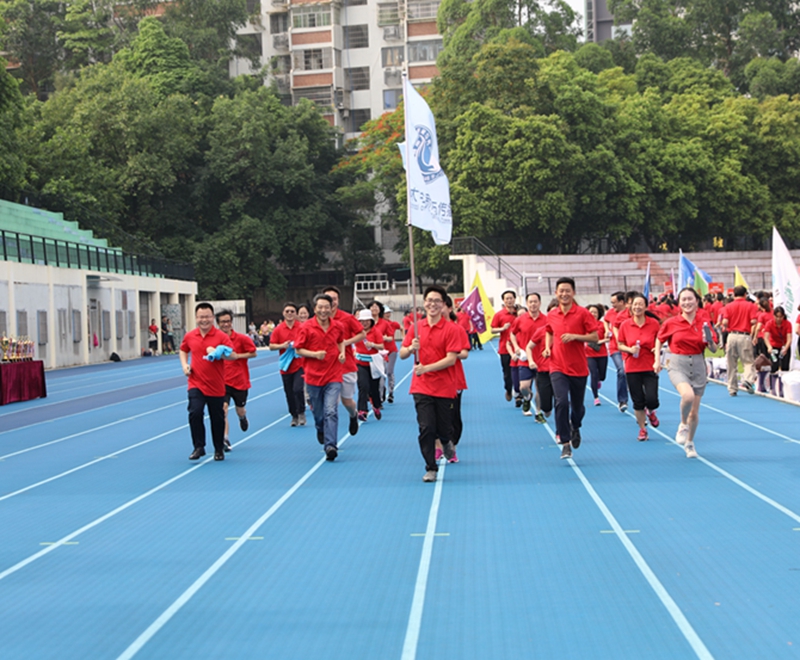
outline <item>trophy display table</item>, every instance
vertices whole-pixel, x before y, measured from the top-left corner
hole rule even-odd
[[[30,361],[0,362],[0,405],[46,397],[46,391],[44,362],[40,360]]]

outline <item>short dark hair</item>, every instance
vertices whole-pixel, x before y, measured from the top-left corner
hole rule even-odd
[[[785,319],[786,318],[786,314],[785,309],[781,306],[776,306],[773,311],[773,314],[777,314],[779,313],[783,315]]]
[[[512,289],[505,289],[501,294],[501,300],[507,293],[511,293],[514,297],[516,300],[516,292]]]
[[[747,291],[746,287],[745,287],[741,285],[738,285],[734,287],[733,291],[734,297],[742,297],[746,295]]]
[[[604,313],[605,311],[603,306],[599,304],[594,303],[587,305],[587,309],[595,308],[597,310],[598,316],[598,320],[603,318]]]
[[[332,308],[333,304],[333,299],[328,295],[324,293],[316,294],[313,299],[313,304],[315,308],[317,303],[320,300],[328,301]]]
[[[426,299],[429,293],[434,292],[439,293],[443,301],[444,301],[447,296],[446,290],[442,287],[438,285],[429,285],[424,291],[423,296],[423,300]]]
[[[625,299],[625,292],[621,291],[617,291],[613,293],[610,296],[618,301],[621,301]]]
[[[284,310],[288,307],[292,307],[297,313],[299,310],[298,305],[293,302],[285,302],[282,309],[284,309]]]
[[[379,318],[383,318],[385,310],[385,306],[380,302],[377,300],[373,300],[367,305],[367,309],[370,309],[372,305],[377,305],[379,309],[379,313],[378,314]]]
[[[195,314],[201,309],[207,309],[211,310],[212,314],[214,313],[214,309],[212,305],[210,303],[206,302],[199,302],[195,307]],[[165,314],[165,316],[161,318],[168,318]]]
[[[322,293],[322,294],[326,294],[329,292],[334,292],[338,295],[337,296],[341,297],[341,293],[337,286],[330,285],[323,288]]]
[[[525,299],[527,303],[527,301],[530,296],[535,295],[540,302],[541,302],[541,297],[539,293],[535,292],[531,292],[527,294]]]
[[[678,292],[678,298],[679,300],[681,294],[685,291],[690,291],[695,297],[698,303],[699,303],[703,302],[700,296],[694,288],[690,286],[687,286],[683,288]]]
[[[629,291],[625,294],[625,298],[626,302],[632,302],[634,298],[638,297],[642,297],[645,298],[643,294],[637,291]],[[647,300],[646,297],[645,300]]]
[[[556,282],[556,290],[560,284],[568,284],[572,287],[573,291],[576,291],[575,282],[573,278],[569,277],[560,277]]]
[[[233,318],[233,312],[228,309],[224,309],[216,313],[216,319],[219,324],[221,317],[226,316],[230,316],[232,322]]]

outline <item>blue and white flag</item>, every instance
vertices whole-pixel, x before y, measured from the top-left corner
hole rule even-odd
[[[678,290],[688,287],[695,288],[696,275],[701,279],[705,281],[706,285],[712,282],[712,277],[707,273],[698,267],[679,250],[679,267]]]
[[[403,156],[403,163],[407,173],[408,213],[409,225],[432,232],[434,242],[438,245],[449,244],[452,234],[452,213],[450,201],[449,182],[440,164],[434,117],[428,105],[422,97],[404,76],[405,130],[405,142],[398,145]]]
[[[643,295],[649,304],[650,300],[651,278],[650,273],[651,262],[649,260],[648,262],[643,291]]]

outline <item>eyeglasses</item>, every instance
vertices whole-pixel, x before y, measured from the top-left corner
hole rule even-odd
[[[438,304],[442,304],[445,302],[441,299],[425,299],[425,303]]]

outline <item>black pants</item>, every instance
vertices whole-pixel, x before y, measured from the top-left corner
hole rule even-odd
[[[305,400],[304,389],[303,370],[301,369],[291,374],[281,374],[284,390],[289,412],[292,417],[296,417],[305,412]]]
[[[590,385],[594,398],[598,398],[599,383],[605,380],[607,372],[608,357],[588,357],[587,361],[590,373]]]
[[[453,400],[453,431],[452,440],[455,446],[459,443],[463,430],[463,424],[461,414],[461,402],[463,391],[458,391],[456,399]]]
[[[471,345],[471,349],[476,349],[483,350],[479,334],[477,333],[473,333],[469,335]]]
[[[511,370],[511,355],[507,354],[500,354],[501,364],[503,373],[504,387],[506,393],[511,394],[512,392],[513,386]]]
[[[626,377],[630,394],[633,404],[634,410],[643,410],[646,408],[650,410],[656,410],[659,406],[658,388],[659,386],[659,376],[653,371],[641,372],[626,373]]]
[[[537,370],[536,375],[536,390],[538,398],[539,406],[542,412],[550,413],[553,409],[554,394],[549,372]]]
[[[358,412],[367,412],[369,408],[369,401],[372,400],[373,407],[380,409],[381,407],[380,379],[372,378],[370,366],[366,366],[359,364],[357,374],[358,395],[357,408]]]
[[[436,397],[420,394],[413,394],[419,429],[419,446],[426,465],[426,470],[433,471],[438,471],[435,455],[435,444],[438,437],[443,446],[453,438],[453,411],[454,399]]]
[[[207,405],[210,420],[212,439],[215,452],[220,453],[224,451],[223,445],[225,421],[223,403],[224,405],[225,396],[216,397],[206,396],[197,388],[188,389],[188,400],[189,424],[194,448],[205,449],[206,441],[206,434],[204,420],[204,409]]]
[[[570,441],[572,428],[579,429],[585,414],[584,397],[586,386],[587,376],[569,376],[560,372],[551,372],[550,377],[555,398],[555,412],[556,432],[559,436],[562,444]]]

